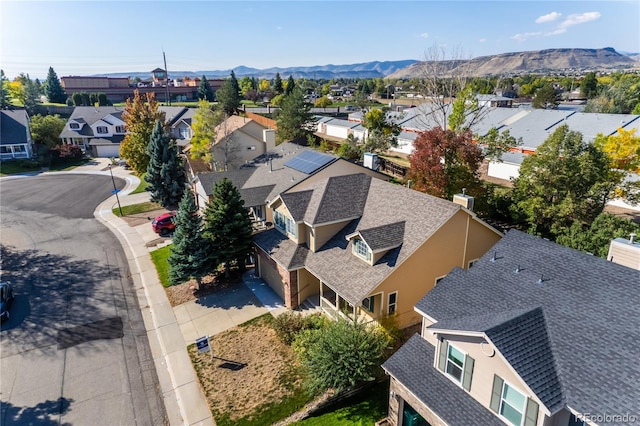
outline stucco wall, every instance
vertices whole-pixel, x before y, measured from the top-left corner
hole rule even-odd
[[[320,293],[320,283],[319,279],[318,279],[305,269],[301,269],[297,271],[298,275],[298,283],[299,291],[298,300],[300,304],[309,297]]]
[[[317,251],[338,232],[351,221],[346,221],[317,227],[314,230],[314,234],[311,238],[309,246],[312,251]]]
[[[214,146],[213,150],[214,160],[220,166],[224,165],[225,159],[225,150],[227,150],[227,169],[232,170],[237,169],[246,162],[252,160],[265,152],[265,143],[260,139],[255,138],[250,135],[239,130],[236,130],[229,135],[228,139],[222,140]],[[254,147],[254,149],[249,148]]]

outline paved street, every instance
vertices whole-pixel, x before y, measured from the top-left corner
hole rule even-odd
[[[0,424],[147,425],[163,425],[166,417],[147,336],[122,247],[112,233],[92,216],[97,205],[112,194],[113,186],[110,176],[67,174],[4,179],[0,183],[0,227],[2,247],[2,280],[10,280],[14,284],[16,297],[9,320],[3,323],[0,338],[1,411]],[[125,181],[116,180],[120,188]]]

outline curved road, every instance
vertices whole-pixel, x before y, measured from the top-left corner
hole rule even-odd
[[[0,336],[0,399],[1,409],[0,424],[87,425],[161,425],[167,422],[149,344],[124,253],[117,239],[92,215],[97,205],[112,194],[113,185],[110,176],[66,174],[0,180],[0,223],[2,279],[13,282],[15,297],[10,319],[2,324]],[[125,182],[118,179],[117,184],[121,189]]]

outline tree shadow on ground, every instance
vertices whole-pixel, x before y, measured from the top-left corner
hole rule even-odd
[[[51,426],[70,426],[70,423],[61,423],[59,416],[68,412],[74,400],[61,397],[56,400],[49,400],[39,403],[32,407],[20,407],[4,401],[0,401],[1,411],[0,424],[5,425],[28,425]]]
[[[60,338],[64,340],[62,347],[69,347],[70,342],[81,343],[96,339],[88,338],[82,326],[93,325],[97,322],[113,319],[114,315],[127,309],[127,303],[120,289],[126,279],[117,267],[110,266],[108,261],[79,260],[66,255],[59,255],[37,250],[18,250],[12,247],[0,245],[1,266],[3,273],[3,280],[10,280],[14,286],[15,302],[11,308],[11,317],[2,327],[3,338],[12,344],[2,348],[4,353],[39,348],[43,349],[59,343]],[[121,333],[105,333],[106,338],[113,338],[121,335]],[[83,339],[73,335],[77,330],[87,338]]]

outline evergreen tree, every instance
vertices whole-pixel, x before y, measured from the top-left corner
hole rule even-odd
[[[178,284],[192,278],[199,279],[208,272],[208,245],[202,235],[202,219],[198,212],[193,193],[189,189],[185,189],[177,214],[174,220],[176,226],[173,238],[173,243],[168,261],[169,265],[169,279],[172,284]]]
[[[50,103],[65,103],[67,98],[66,94],[65,94],[57,75],[52,67],[49,67],[48,75],[45,84],[45,95]]]
[[[3,70],[0,70],[0,109],[7,109],[10,104],[8,88],[9,82]]]
[[[151,193],[151,200],[159,203],[165,207],[173,206],[177,205],[184,189],[184,171],[180,160],[177,154],[176,144],[172,141],[159,120],[157,120],[151,135],[149,144],[147,148],[149,159],[145,180],[150,184],[148,189]]]
[[[214,101],[214,94],[212,89],[205,75],[203,75],[198,88],[198,98],[201,100],[205,100],[210,102]]]
[[[230,116],[234,114],[240,106],[241,100],[239,90],[239,84],[232,70],[230,78],[225,80],[219,90],[215,93],[218,101],[226,115]]]
[[[560,96],[549,82],[542,87],[537,90],[535,96],[532,101],[532,107],[540,109],[556,109],[560,101]]]
[[[580,88],[581,95],[588,99],[591,99],[597,96],[597,78],[595,72],[588,72],[585,76],[581,83]]]
[[[245,261],[252,251],[252,232],[251,219],[237,188],[226,177],[214,185],[212,199],[207,206],[204,220],[203,235],[210,245],[209,247],[210,259],[215,267],[222,265],[228,275],[231,266],[236,265],[243,271],[245,265]]]
[[[281,141],[299,138],[303,138],[312,131],[315,121],[314,115],[310,111],[311,105],[305,101],[301,88],[294,88],[291,94],[283,98],[280,104],[281,108],[276,119],[277,123],[277,131],[278,137]]]
[[[295,87],[295,82],[292,76],[290,75],[287,81],[286,87],[284,92],[285,96],[289,95],[293,90]]]
[[[274,92],[277,94],[282,94],[283,92],[283,85],[281,77],[279,73],[277,73],[274,79],[273,88]]]

